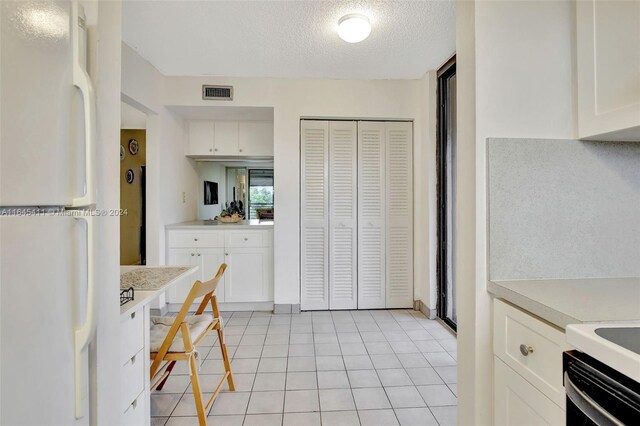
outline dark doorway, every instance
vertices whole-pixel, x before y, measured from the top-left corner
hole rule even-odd
[[[456,207],[455,202],[456,186],[456,66],[455,56],[438,71],[437,78],[438,119],[437,166],[437,196],[438,200],[437,219],[438,239],[437,262],[438,288],[438,315],[452,330],[457,330],[456,294],[455,270],[454,266],[456,237],[455,222]]]

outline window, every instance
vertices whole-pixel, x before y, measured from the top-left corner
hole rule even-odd
[[[256,210],[261,209],[273,209],[274,205],[274,176],[273,169],[249,169],[249,176],[248,219],[259,219]]]

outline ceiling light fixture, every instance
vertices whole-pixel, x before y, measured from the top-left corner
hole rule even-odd
[[[338,33],[341,39],[350,43],[357,43],[366,39],[371,34],[371,25],[369,20],[366,16],[359,14],[348,14],[341,18],[338,23]]]

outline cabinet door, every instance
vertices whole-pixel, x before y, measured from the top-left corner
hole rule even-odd
[[[413,179],[412,164],[412,123],[406,122],[386,122],[386,129],[386,247],[386,308],[411,308],[413,304],[413,206],[412,199],[413,195],[412,184]]]
[[[325,310],[329,308],[328,285],[328,158],[328,121],[321,121],[301,120],[301,278],[301,310]]]
[[[273,156],[274,148],[273,123],[269,122],[239,122],[239,154],[243,156]]]
[[[630,1],[584,0],[576,2],[578,110],[578,132],[580,138],[607,140],[640,140],[640,31],[640,1]]]
[[[168,249],[168,265],[181,266],[199,266],[199,258],[197,255],[197,249],[193,248],[180,248],[176,249]],[[201,269],[193,275],[184,278],[181,282],[176,284],[173,288],[167,292],[167,302],[172,303],[183,303],[191,288],[194,279],[201,279]]]
[[[214,155],[235,156],[239,155],[238,139],[239,133],[238,122],[215,122],[214,149]]]
[[[272,292],[271,285],[273,273],[272,270],[272,251],[268,248],[227,248],[225,257],[228,267],[226,272],[225,287],[225,302],[259,302],[272,300]]]
[[[385,271],[385,173],[385,124],[381,122],[358,122],[358,277],[358,309],[385,308],[386,304],[385,291],[386,276]]]
[[[189,138],[189,142],[187,155],[213,155],[214,143],[214,123],[210,121],[190,121],[188,124]]]
[[[212,279],[216,274],[221,264],[225,262],[224,248],[202,248],[198,250],[198,255],[200,270],[201,281],[206,281]],[[226,273],[221,278],[215,293],[219,302],[225,302],[225,279]]]
[[[522,426],[527,425],[565,425],[565,412],[523,378],[516,373],[498,358],[494,356],[494,412],[496,425]]]
[[[329,251],[329,309],[357,309],[357,303],[357,155],[357,126],[355,121],[331,121],[329,125],[329,225],[330,232]]]

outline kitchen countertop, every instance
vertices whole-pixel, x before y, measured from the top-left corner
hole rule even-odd
[[[254,219],[250,220],[245,220],[235,223],[222,223],[214,220],[198,221],[191,221],[167,225],[166,229],[227,229],[273,229],[274,221],[272,220],[261,220]]]
[[[505,300],[563,329],[570,324],[595,322],[640,321],[640,276],[632,278],[595,278],[573,279],[552,279],[501,281],[488,281],[488,291],[494,296]]]
[[[127,288],[134,287],[134,300],[128,302],[120,307],[121,315],[127,315],[134,311],[140,306],[150,302],[184,278],[192,274],[198,270],[197,266],[174,267],[160,266],[126,265],[121,265],[120,269],[121,283],[121,287]],[[131,282],[139,276],[139,282]],[[140,273],[141,270],[146,271],[150,273]],[[139,288],[145,288],[141,291]]]

